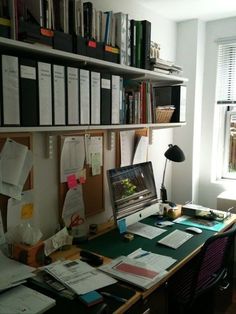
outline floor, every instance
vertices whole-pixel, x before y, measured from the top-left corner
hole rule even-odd
[[[235,278],[234,287],[234,292],[233,296],[232,303],[225,313],[223,314],[235,314],[236,312],[236,280]]]

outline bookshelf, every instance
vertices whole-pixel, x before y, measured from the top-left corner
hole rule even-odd
[[[112,74],[122,76],[127,79],[140,80],[151,80],[156,86],[182,84],[186,83],[188,79],[180,76],[176,76],[138,68],[106,61],[63,51],[31,44],[6,38],[0,37],[0,44],[1,54],[9,54],[17,56],[33,57],[48,61],[52,60],[55,62],[60,62],[72,64],[76,66],[100,71],[99,70],[107,71]],[[148,128],[151,130],[155,129],[179,127],[186,124],[184,123],[175,123],[160,123],[136,124],[102,125],[86,125],[64,126],[42,126],[26,127],[18,126],[12,127],[4,126],[0,127],[0,133],[11,132],[53,132],[83,130],[94,130],[98,129],[103,130],[114,130],[131,129]]]

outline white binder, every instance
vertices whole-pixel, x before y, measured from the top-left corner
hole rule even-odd
[[[96,125],[100,124],[101,120],[100,116],[101,104],[101,76],[99,72],[93,72],[92,70],[91,75],[91,124]]]
[[[53,85],[54,105],[54,124],[57,125],[65,125],[66,123],[65,114],[66,116],[65,97],[65,67],[63,66],[57,65],[53,65]]]
[[[38,73],[39,95],[39,125],[42,126],[52,125],[52,79],[51,68],[51,64],[42,62],[38,62]]]
[[[67,116],[68,122],[67,120],[68,125],[78,125],[79,123],[79,86],[78,79],[79,81],[78,72],[78,68],[71,67],[67,67]]]
[[[91,124],[90,123],[90,74],[88,70],[80,69],[80,124],[85,125]]]

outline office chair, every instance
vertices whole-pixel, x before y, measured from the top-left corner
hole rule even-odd
[[[209,238],[202,247],[200,253],[182,269],[176,273],[174,277],[169,280],[169,314],[186,313],[199,313],[199,306],[201,306],[201,300],[206,299],[208,310],[205,304],[204,313],[205,314],[210,311],[214,313],[214,305],[213,299],[216,286],[217,287],[221,284],[228,288],[229,283],[226,283],[227,279],[227,270],[228,272],[230,258],[233,258],[232,253],[233,246],[236,233],[236,223],[230,229],[222,233],[220,233]]]

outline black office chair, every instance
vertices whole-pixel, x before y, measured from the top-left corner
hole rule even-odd
[[[169,314],[186,313],[199,313],[199,305],[201,305],[202,301],[206,302],[203,309],[204,314],[208,312],[214,313],[212,296],[213,297],[215,292],[215,288],[222,284],[228,287],[227,275],[230,259],[233,259],[232,252],[236,231],[236,223],[230,229],[222,233],[213,236],[207,240],[201,249],[200,253],[182,270],[178,271],[174,277],[169,282]]]

